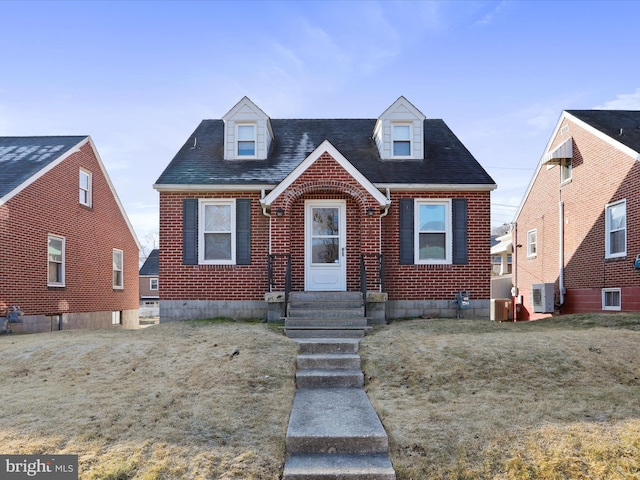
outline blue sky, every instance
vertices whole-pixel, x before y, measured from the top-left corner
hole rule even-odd
[[[640,109],[640,64],[638,60],[637,20],[640,16],[640,1],[327,1],[323,2],[125,1],[16,2],[0,0],[0,135],[91,135],[142,244],[158,227],[158,194],[151,186],[202,118],[220,118],[246,94],[272,118],[376,118],[402,94],[429,118],[442,118],[496,181],[499,188],[492,193],[492,225],[511,221],[562,110],[595,108]]]

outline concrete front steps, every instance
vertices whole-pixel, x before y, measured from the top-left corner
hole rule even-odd
[[[362,293],[358,292],[292,292],[289,297],[289,302],[285,319],[285,334],[291,338],[362,338],[368,329],[368,320],[365,316],[365,308]]]
[[[298,345],[298,371],[296,375],[297,389],[287,432],[286,445],[288,455],[282,480],[395,480],[395,472],[388,456],[388,438],[383,426],[363,389],[363,379],[358,352],[359,339],[349,338],[294,338]]]

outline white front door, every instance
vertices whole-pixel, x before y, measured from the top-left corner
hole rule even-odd
[[[330,201],[320,200],[308,200],[305,204],[305,290],[312,291],[346,291],[346,202],[339,200]]]

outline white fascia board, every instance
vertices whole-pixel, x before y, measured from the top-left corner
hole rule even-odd
[[[197,185],[175,184],[154,184],[153,187],[157,192],[220,192],[218,191],[226,192],[233,191],[250,192],[255,191],[259,192],[263,190],[270,190],[276,187],[276,184],[201,184]]]
[[[143,249],[135,231],[118,196],[115,188],[102,161],[98,151],[91,137],[89,135],[86,140],[79,145],[89,142],[100,167],[103,175],[106,180],[114,198],[131,234],[135,241],[139,251]]]
[[[326,152],[345,169],[366,191],[372,195],[381,206],[386,206],[390,203],[386,196],[381,192],[365,177],[327,140],[325,140],[279,184],[262,200],[263,205],[268,206],[278,197],[288,189],[292,183],[296,180],[317,160]]]
[[[497,184],[376,184],[375,186],[380,189],[388,189],[391,191],[443,191],[449,192],[454,191],[491,191],[497,189]]]
[[[80,151],[80,149],[87,141],[88,137],[87,137],[71,148],[27,179],[11,191],[4,195],[0,200],[0,206],[6,203],[25,188],[43,176],[58,165],[68,157]]]

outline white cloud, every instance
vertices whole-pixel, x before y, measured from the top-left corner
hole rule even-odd
[[[640,110],[640,87],[634,93],[626,94],[621,94],[617,95],[616,99],[604,103],[603,105],[594,107],[594,109],[615,110]]]

